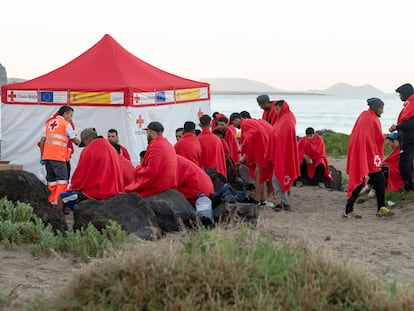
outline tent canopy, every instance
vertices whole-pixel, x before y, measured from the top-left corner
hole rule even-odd
[[[175,129],[183,126],[185,121],[194,121],[197,125],[200,114],[211,114],[209,84],[179,77],[159,69],[141,60],[126,50],[109,35],[105,35],[102,39],[85,52],[65,65],[44,75],[28,81],[2,86],[1,127],[1,158],[16,164],[22,164],[24,170],[34,173],[40,178],[44,179],[44,168],[39,165],[39,151],[37,144],[44,130],[45,122],[51,116],[63,105],[70,105],[75,109],[74,120],[78,132],[87,127],[95,127],[100,135],[105,135],[108,129],[113,128],[117,129],[121,144],[127,148],[135,165],[139,163],[139,153],[147,147],[147,135],[144,129],[150,121],[160,121],[164,126],[165,130],[163,134],[173,145],[175,141]],[[71,160],[73,169],[76,166],[81,150],[77,146]]]
[[[209,84],[179,77],[157,68],[143,61],[129,52],[107,33],[100,41],[82,54],[68,63],[46,74],[31,80],[14,84],[2,86],[2,102],[6,104],[20,103],[59,104],[111,104],[126,105],[159,104],[174,103],[182,101],[200,100],[209,100]]]

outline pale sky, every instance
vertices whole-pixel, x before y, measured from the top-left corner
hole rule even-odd
[[[141,59],[165,71],[194,80],[205,78],[244,78],[260,81],[280,89],[291,91],[304,91],[310,89],[324,89],[338,82],[345,82],[355,86],[369,84],[389,93],[393,93],[395,88],[406,82],[414,83],[414,0],[375,1],[371,0],[349,0],[345,1],[325,0],[252,0],[191,1],[187,0],[119,0],[70,0],[14,0],[1,2],[0,8],[0,63],[6,67],[8,77],[31,79],[62,66],[88,49],[108,33],[125,48]]]

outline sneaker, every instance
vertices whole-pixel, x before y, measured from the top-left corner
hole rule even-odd
[[[283,205],[283,209],[286,211],[290,211],[289,212],[291,211],[290,205],[286,204],[288,205],[285,204],[281,204]]]
[[[274,203],[273,203],[270,201],[264,201],[265,205],[269,207],[274,207]]]
[[[360,219],[363,217],[358,214],[354,212],[352,212],[348,213],[348,214],[344,212],[343,214],[343,218],[352,219]]]
[[[367,195],[368,198],[372,198],[376,197],[376,193],[375,189],[371,189]]]
[[[372,186],[369,184],[367,184],[367,186],[366,184],[360,192],[358,196],[362,196],[368,194],[371,190]]]
[[[296,181],[295,186],[298,187],[303,187],[304,185],[302,181]]]
[[[378,212],[377,212],[376,216],[379,217],[389,217],[393,215],[394,213],[391,212],[387,207],[383,206],[383,208],[382,206]]]
[[[323,182],[319,182],[321,183],[318,183],[319,188],[324,189],[325,189],[325,184]]]
[[[273,209],[275,212],[279,212],[283,210],[283,208],[282,204],[277,204],[277,205],[273,207]]]

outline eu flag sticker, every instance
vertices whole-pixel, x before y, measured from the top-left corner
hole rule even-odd
[[[166,101],[166,97],[165,92],[157,92],[156,95],[156,101],[157,103],[161,103]]]
[[[53,92],[40,92],[40,102],[54,103],[53,102]]]

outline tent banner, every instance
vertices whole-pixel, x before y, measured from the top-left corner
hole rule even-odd
[[[175,101],[174,97],[174,93],[173,89],[168,91],[150,92],[134,92],[133,95],[133,105],[152,104],[161,104],[174,103]]]
[[[124,92],[74,92],[70,91],[70,104],[74,105],[79,104],[113,104],[120,105],[124,104]]]
[[[176,90],[175,93],[175,97],[177,102],[187,101],[204,99],[208,99],[208,88],[193,88],[189,89],[184,89]]]
[[[38,103],[38,93],[37,91],[17,90],[7,90],[7,102],[12,103]]]
[[[39,102],[42,103],[52,103],[65,104],[68,102],[68,98],[67,93],[66,91],[41,91],[39,92],[40,98]]]

